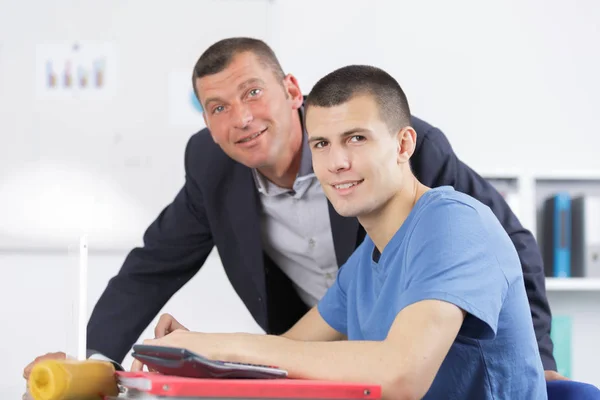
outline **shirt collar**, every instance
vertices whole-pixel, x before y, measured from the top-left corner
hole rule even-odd
[[[302,128],[302,133],[303,137],[301,162],[297,178],[305,177],[314,173],[312,163],[312,155],[309,147],[308,140],[308,135],[305,128],[304,123],[304,105],[299,110]]]
[[[308,136],[304,124],[304,106],[301,106],[298,111],[300,116],[302,129],[301,163],[299,169],[294,185],[295,187],[297,182],[302,181],[314,177],[314,173],[312,163],[312,156],[308,142]],[[258,170],[253,168],[252,171],[256,186],[261,194],[278,194],[282,192],[289,192],[291,189],[282,189],[274,193],[268,189],[276,186],[267,180]]]

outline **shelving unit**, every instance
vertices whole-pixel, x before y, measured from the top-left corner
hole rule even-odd
[[[584,170],[530,171],[498,170],[483,171],[479,174],[485,178],[502,193],[524,227],[531,231],[539,241],[540,219],[539,215],[544,199],[553,193],[564,190],[574,196],[581,194],[595,195],[600,196],[600,171]]]
[[[532,232],[541,247],[545,244],[540,240],[542,227],[541,213],[544,200],[555,192],[569,192],[572,196],[583,195],[592,195],[600,197],[600,171],[585,170],[581,171],[564,170],[558,171],[522,172],[506,170],[496,170],[481,173],[505,198],[525,228]],[[597,291],[600,295],[600,277],[573,278],[559,278],[547,277],[546,282],[547,291],[577,292],[582,291],[586,292]],[[596,223],[600,226],[600,220]]]

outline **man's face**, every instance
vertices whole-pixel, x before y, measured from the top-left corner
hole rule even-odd
[[[399,191],[402,185],[402,170],[399,164],[403,161],[399,154],[399,142],[397,134],[390,134],[388,127],[381,119],[374,99],[367,95],[360,95],[341,105],[332,107],[322,107],[310,106],[307,111],[306,126],[309,137],[315,174],[320,181],[325,193],[338,213],[343,216],[352,217],[365,216],[378,211]]]
[[[302,95],[294,77],[289,75],[281,81],[272,70],[261,63],[253,53],[246,52],[236,55],[228,67],[221,72],[197,79],[195,83],[204,111],[204,118],[214,140],[231,158],[249,167],[254,168],[274,166],[279,156],[291,145],[293,115],[302,104]]]

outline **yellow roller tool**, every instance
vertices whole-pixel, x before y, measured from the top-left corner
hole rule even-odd
[[[101,400],[106,396],[117,396],[119,392],[115,377],[115,369],[112,363],[103,361],[93,360],[78,361],[74,360],[44,360],[36,364],[32,369],[28,381],[29,391],[34,400]]]

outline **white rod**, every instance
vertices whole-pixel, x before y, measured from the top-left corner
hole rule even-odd
[[[80,239],[79,277],[78,298],[78,311],[77,330],[78,350],[77,359],[81,361],[85,360],[87,355],[86,343],[87,323],[87,295],[88,259],[88,245],[87,236],[83,235]]]

